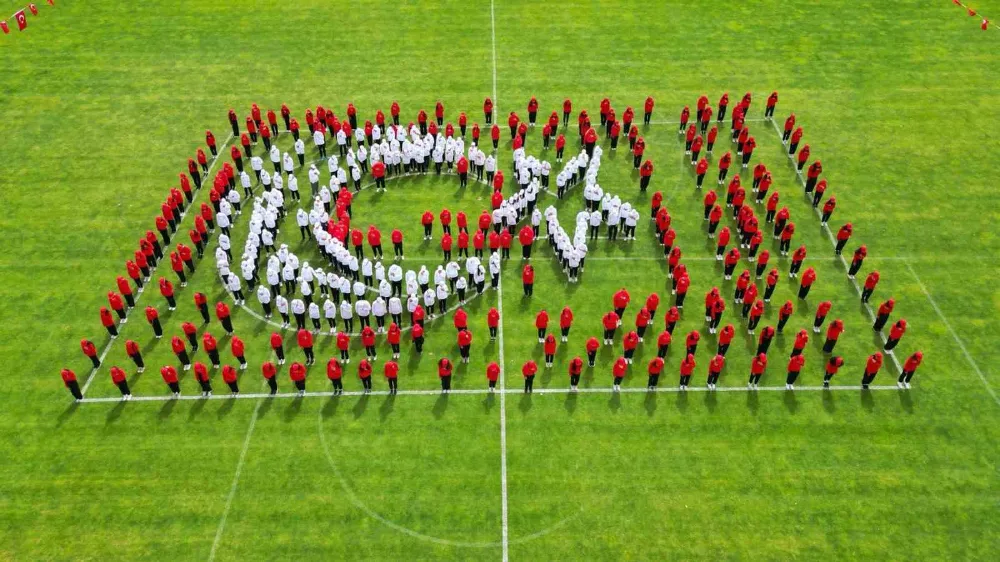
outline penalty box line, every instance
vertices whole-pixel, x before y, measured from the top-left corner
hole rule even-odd
[[[614,394],[618,393],[631,394],[645,393],[654,394],[673,394],[685,392],[750,393],[763,392],[832,392],[861,391],[865,390],[859,385],[831,385],[830,387],[816,386],[802,386],[790,391],[783,386],[768,386],[751,389],[743,386],[717,388],[713,390],[703,387],[690,387],[685,390],[675,387],[661,387],[651,390],[644,387],[624,388],[617,391],[611,388],[580,388],[575,391],[569,388],[534,389],[533,394]],[[182,395],[175,398],[168,395],[144,396],[134,396],[128,401],[135,402],[144,402],[244,400],[266,398],[287,399],[326,398],[338,396],[354,397],[377,396],[387,397],[392,396],[389,392],[379,390],[366,394],[362,391],[346,391],[337,396],[333,391],[307,392],[301,395],[293,392],[277,393],[273,395],[265,393],[246,393],[233,396],[229,394],[214,394],[208,397],[197,395]],[[500,395],[501,399],[506,395],[526,394],[520,388],[503,388],[492,392],[487,389],[452,389],[448,395],[470,395],[483,396]],[[399,390],[395,396],[445,396],[441,390]],[[103,397],[99,398],[84,398],[80,403],[115,403],[123,401],[118,397]],[[867,390],[877,391],[890,390],[900,391],[899,387],[890,385],[871,385]]]
[[[99,365],[92,368],[81,390],[81,394],[85,396],[98,371],[103,367],[104,360],[114,344],[118,340],[115,338],[108,341],[99,356]],[[205,174],[206,180],[211,173],[220,157],[225,153],[225,149],[235,136],[231,132],[224,142],[217,150],[217,154],[213,158]],[[190,210],[192,209],[197,196],[203,188],[199,187],[195,191],[191,202],[185,210],[181,212],[181,218],[178,222],[178,229]],[[130,310],[126,312],[126,319],[130,316],[135,316],[129,313],[134,310],[138,310],[139,301],[147,288],[153,288],[153,284],[147,284],[142,292],[138,292],[134,299],[135,306]],[[124,330],[126,324],[119,324],[119,337]],[[150,268],[150,279],[152,279],[152,275],[158,268],[158,267]],[[158,266],[162,264],[164,262],[158,262]],[[204,186],[205,182],[201,184]]]

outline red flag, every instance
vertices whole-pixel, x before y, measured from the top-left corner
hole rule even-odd
[[[989,24],[989,20],[984,18],[982,21],[981,25],[981,29],[983,30],[987,30]]]
[[[38,10],[37,6],[33,3],[29,3],[28,8],[31,12],[33,15],[37,16],[38,14]]]
[[[4,34],[9,34],[10,30],[8,24],[6,20],[2,20],[4,21],[0,21],[0,30],[1,28]]]
[[[54,6],[54,0],[47,0],[47,1],[50,6]]]
[[[14,16],[16,20],[18,27],[19,31],[23,31],[27,26],[27,22],[25,13],[23,9],[15,13]]]
[[[970,17],[974,17],[976,15],[976,11],[970,8],[968,8],[968,13]]]

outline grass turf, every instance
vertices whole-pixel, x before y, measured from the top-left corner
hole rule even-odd
[[[874,258],[868,264],[884,274],[877,296],[892,293],[912,327],[900,350],[921,348],[927,357],[911,393],[621,395],[506,397],[511,558],[791,557],[984,557],[996,549],[996,405],[934,307],[939,307],[989,381],[996,356],[997,293],[991,282],[998,210],[992,198],[990,125],[997,117],[995,35],[981,32],[950,3],[900,2],[873,10],[865,6],[787,4],[724,6],[495,3],[497,99],[501,114],[538,95],[544,116],[566,96],[592,111],[606,94],[619,110],[654,95],[659,119],[671,119],[700,94],[756,92],[755,111],[772,88],[781,91],[778,116],[795,111],[840,203],[832,225],[850,219]],[[450,116],[462,109],[477,118],[483,97],[492,93],[493,57],[489,6],[448,3],[437,9],[369,2],[356,9],[309,1],[293,10],[193,3],[60,3],[2,42],[10,65],[0,79],[10,172],[0,177],[6,247],[0,288],[7,303],[0,326],[7,365],[0,442],[7,477],[0,486],[0,552],[4,558],[208,558],[225,512],[229,514],[214,553],[220,559],[297,555],[378,558],[498,558],[500,546],[469,547],[421,539],[370,518],[358,503],[419,534],[454,542],[497,543],[500,539],[499,404],[482,396],[266,401],[69,406],[56,374],[62,365],[89,372],[75,342],[88,334],[102,343],[96,313],[130,249],[208,127],[224,135],[226,108],[326,105],[341,108],[352,99],[364,116],[398,98],[406,117],[442,98]],[[538,307],[572,303],[578,317],[573,339],[538,386],[565,386],[565,360],[591,331],[625,274],[635,300],[665,286],[658,261],[591,261],[579,285],[566,289],[542,252],[535,298],[524,302],[512,266],[503,284],[507,385],[514,386],[524,357],[540,357],[530,321]],[[823,237],[804,203],[790,207],[820,275],[815,296],[829,296],[849,327],[838,349],[850,361],[840,376],[854,380],[874,342]],[[686,256],[707,256],[690,175],[670,127],[658,126],[645,135],[657,169],[652,188],[665,191]],[[448,182],[420,179],[374,203],[380,225],[415,226],[418,213],[449,192]],[[402,379],[401,388],[434,388],[430,359],[454,351],[453,328],[430,329],[427,354]],[[601,184],[646,209],[624,157],[605,158]],[[692,307],[677,333],[699,327],[701,294],[719,281],[714,262],[692,262]],[[758,157],[777,170],[775,187],[784,195],[798,192],[772,133],[759,133]],[[195,316],[189,295],[199,287],[221,296],[206,260],[165,328]],[[497,352],[479,328],[469,371],[455,386],[482,387],[482,365]],[[594,247],[593,257],[655,256],[645,221],[636,243]],[[257,356],[267,331],[246,314],[237,313],[237,329]],[[735,344],[721,384],[741,385],[748,354]],[[153,367],[134,384],[137,394],[165,391]],[[121,362],[123,337],[149,331],[135,315],[106,363]],[[810,348],[803,384],[818,380],[818,350]],[[607,386],[609,354],[584,383]],[[114,395],[103,368],[87,395]],[[171,358],[163,341],[147,356],[151,366]],[[474,326],[496,296],[471,303]],[[695,380],[703,380],[708,338],[704,339]],[[664,379],[673,385],[678,357],[674,349]],[[558,204],[565,225],[579,202]],[[242,383],[248,391],[261,383],[252,369]],[[450,208],[481,206],[467,195]],[[811,315],[801,310],[790,327],[807,324]],[[236,466],[242,475],[226,511]],[[417,201],[391,205],[403,193]],[[313,372],[310,389],[326,382]],[[783,279],[776,301],[789,295]]]

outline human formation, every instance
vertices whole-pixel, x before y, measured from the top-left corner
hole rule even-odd
[[[532,249],[545,223],[547,243],[570,283],[578,282],[589,249],[604,227],[607,240],[635,240],[640,213],[627,201],[600,186],[599,174],[604,148],[598,144],[601,128],[611,150],[617,150],[619,134],[627,138],[642,192],[649,187],[653,168],[630,106],[619,119],[607,98],[600,105],[600,127],[593,126],[585,109],[576,120],[580,151],[564,161],[572,104],[565,99],[562,118],[554,111],[542,127],[543,152],[555,146],[556,193],[549,190],[553,164],[526,153],[527,129],[536,125],[538,101],[531,98],[526,122],[513,112],[507,117],[513,155],[509,171],[515,185],[504,197],[505,175],[496,155],[501,129],[494,121],[492,100],[485,99],[483,111],[490,138],[480,150],[482,128],[475,122],[470,129],[465,113],[458,114],[458,127],[445,122],[443,103],[436,104],[433,119],[421,109],[415,122],[402,126],[398,102],[361,124],[353,104],[348,104],[343,121],[324,107],[306,110],[307,137],[287,106],[264,112],[255,104],[243,124],[232,109],[228,115],[236,142],[212,182],[207,202],[195,207],[194,198],[219,155],[215,135],[206,131],[208,153],[199,148],[155,217],[155,230],[146,231],[99,315],[112,340],[135,306],[135,297],[154,283],[170,311],[206,251],[214,257],[216,272],[237,306],[246,307],[245,286],[260,306],[260,318],[281,328],[270,336],[271,359],[261,363],[261,372],[272,394],[277,392],[277,368],[286,362],[285,330],[294,330],[292,341],[304,358],[289,365],[288,375],[298,393],[303,393],[310,366],[315,365],[314,338],[321,334],[335,337],[338,355],[325,363],[335,393],[343,393],[344,368],[351,363],[351,342],[359,339],[364,352],[356,371],[366,393],[378,361],[377,340],[384,337],[392,352],[381,368],[391,394],[397,392],[401,341],[407,331],[415,353],[422,353],[426,321],[450,314],[461,363],[468,363],[474,336],[464,307],[470,297],[499,286],[501,268],[515,242],[521,246],[523,296],[533,296]],[[729,282],[744,254],[750,266],[738,275],[732,299],[753,335],[781,273],[771,267],[754,205],[763,206],[781,256],[789,254],[795,226],[786,207],[781,207],[767,167],[756,164],[749,202],[738,173],[729,182],[724,204],[712,189],[704,197],[704,219]],[[380,229],[351,224],[354,196],[367,185],[386,191],[386,179],[412,174],[440,174],[446,170],[466,189],[470,173],[491,190],[490,205],[471,223],[466,213],[427,209],[420,217],[425,241],[438,235],[443,261],[432,272],[425,266],[405,269],[403,232],[396,227],[389,234],[393,255],[384,254]],[[234,332],[227,303],[214,304],[214,316],[222,330],[218,339],[207,329],[214,321],[206,295],[192,295],[203,326],[185,321],[169,341],[180,366],[164,365],[159,372],[173,396],[181,395],[179,371],[191,370],[203,396],[212,395],[212,373],[218,369],[231,393],[239,393],[239,374],[248,368],[244,341]],[[664,315],[664,329],[656,337],[657,354],[647,366],[649,388],[656,388],[690,282],[661,192],[653,194],[650,219],[667,261],[673,303]],[[657,311],[661,296],[650,294],[636,315],[634,330],[621,328],[630,297],[624,287],[613,296],[613,308],[602,319],[604,341],[590,336],[583,346],[589,369],[595,367],[597,348],[614,343],[620,330],[624,353],[612,364],[613,389],[619,389]],[[715,112],[702,95],[692,124],[685,106],[679,128],[700,189],[729,103],[725,94]],[[717,340],[717,352],[708,364],[706,385],[715,389],[736,327],[721,324],[727,301],[716,286],[705,295],[705,332]],[[762,327],[747,386],[755,389],[767,366],[768,346],[795,310],[790,300],[780,308],[778,325]],[[585,206],[576,215],[572,235],[561,226],[555,207],[537,208],[542,191],[560,198],[580,184]],[[731,139],[746,170],[756,143],[745,121],[752,100],[748,93],[732,112]],[[277,241],[280,228],[293,220],[302,240],[312,242],[322,259],[311,263]],[[836,318],[826,327],[824,382],[826,386],[844,362],[833,353],[844,323]],[[810,266],[798,275],[807,253],[804,244],[793,252],[788,279],[799,279],[798,299],[805,300],[817,276]],[[686,390],[696,367],[694,356],[701,334],[697,330],[685,335],[679,385]],[[787,367],[786,387],[791,389],[804,366],[807,330],[798,331]],[[541,310],[535,320],[546,369],[552,369],[557,341],[548,330],[548,312]],[[803,134],[791,115],[785,125],[785,142],[801,170],[809,156],[809,145],[796,150]],[[828,186],[817,160],[807,170],[806,191],[818,207]],[[231,227],[245,209],[249,214],[247,238],[238,257],[234,253]],[[131,397],[126,370],[116,364],[108,373],[125,400]],[[878,351],[869,357],[862,383],[867,388],[881,367],[884,356]],[[919,351],[907,358],[898,385],[906,387],[923,357]],[[454,365],[444,357],[436,364],[443,392],[449,392]],[[906,330],[905,319],[893,322],[884,351],[891,353]],[[156,338],[164,337],[157,306],[145,306],[144,315]],[[574,313],[568,306],[559,313],[560,343],[567,343]],[[129,338],[125,349],[140,374],[146,368],[138,342]],[[569,362],[570,389],[576,390],[585,360],[578,355]],[[278,149],[279,115],[286,133],[294,136],[293,156]],[[74,371],[64,368],[61,378],[76,399],[83,398]],[[883,330],[895,302],[890,298],[879,307],[874,330]],[[195,215],[187,244],[174,239],[187,212]],[[521,366],[527,392],[531,392],[538,364],[530,359]],[[93,342],[84,338],[80,346],[96,370],[102,361]],[[818,307],[812,332],[820,333],[832,305],[826,301]],[[880,278],[875,270],[867,276],[861,298],[868,303]],[[497,338],[500,314],[494,307],[486,316],[489,339]],[[862,245],[853,254],[849,276],[858,274],[868,250]],[[733,158],[729,151],[719,159],[718,185],[725,181]],[[494,361],[486,367],[487,388],[494,389],[502,368]],[[836,252],[840,254],[852,234],[849,222],[837,234]],[[154,282],[153,273],[166,257],[177,283],[161,273]],[[306,163],[305,139],[310,139],[321,160]],[[837,203],[831,196],[821,207],[824,226]],[[643,124],[650,124],[654,103],[649,97],[644,104]],[[305,174],[310,194],[303,198],[296,173]],[[778,95],[769,97],[764,118],[772,119]],[[219,349],[226,347],[238,366],[223,364]],[[718,227],[728,211],[736,228]],[[327,144],[337,144],[337,154],[328,154]],[[756,286],[767,272],[762,295]],[[199,348],[208,362],[193,359]],[[321,164],[326,163],[327,181],[322,181]]]

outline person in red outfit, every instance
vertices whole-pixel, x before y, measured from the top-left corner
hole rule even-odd
[[[877,375],[883,363],[883,356],[881,352],[876,352],[869,356],[866,363],[862,380],[862,388],[867,390]]]
[[[793,357],[797,355],[801,355],[803,351],[809,340],[809,334],[804,328],[797,333],[795,338],[791,355]]]
[[[488,384],[488,388],[491,393],[495,391],[496,384],[500,375],[500,368],[498,363],[494,361],[489,363],[486,368],[486,376]]]
[[[143,373],[145,367],[143,358],[139,347],[135,340],[126,340],[125,347],[126,353],[133,361],[137,368],[136,373]]]
[[[171,341],[171,346],[172,350],[182,365],[184,371],[191,369],[191,363],[183,340],[179,336],[174,336]]]
[[[779,318],[777,326],[777,331],[779,334],[782,333],[784,327],[790,317],[794,311],[793,304],[791,300],[787,300],[782,306],[779,311]]]
[[[539,343],[543,343],[546,336],[547,327],[549,319],[548,313],[544,308],[537,313],[535,320],[535,326],[537,330],[538,340]]]
[[[195,362],[193,366],[194,377],[196,382],[198,382],[201,389],[201,396],[206,398],[212,396],[212,389],[210,376],[207,368],[202,362]]]
[[[805,356],[800,354],[791,357],[787,367],[786,390],[794,390],[794,384],[805,364]]]
[[[903,365],[902,372],[899,377],[897,383],[897,387],[909,389],[910,387],[910,381],[923,359],[923,354],[921,351],[917,351],[908,358],[906,360]]]
[[[752,358],[750,374],[747,387],[754,389],[758,388],[759,380],[766,370],[767,362],[767,358],[766,353],[758,353]]]
[[[709,364],[707,382],[707,387],[711,390],[715,390],[718,379],[725,364],[725,357],[721,354],[717,354],[710,360]]]
[[[823,352],[828,354],[833,352],[835,346],[840,336],[844,330],[844,323],[839,318],[832,321],[827,330],[826,339],[823,349]]]
[[[907,323],[905,319],[900,319],[891,326],[889,335],[885,344],[884,349],[888,354],[892,355],[894,349],[907,330]]]
[[[371,393],[372,383],[371,379],[373,371],[373,365],[367,358],[363,358],[359,363],[358,368],[358,375],[359,379],[362,383],[363,389],[363,393],[367,395]]]
[[[69,390],[71,394],[77,402],[81,401],[83,398],[76,375],[73,371],[67,368],[63,368],[60,372],[61,378],[65,387]]]
[[[533,266],[530,264],[526,264],[522,270],[522,284],[525,297],[529,297],[533,295],[533,288],[535,275]],[[496,275],[493,278],[493,285],[496,289],[496,284],[500,276]]]
[[[471,345],[473,341],[473,335],[471,331],[466,329],[458,332],[457,337],[457,343],[459,350],[462,363],[469,364]]]
[[[551,368],[553,364],[557,345],[555,334],[548,334],[545,338],[543,345],[543,350],[545,358],[545,362],[546,368]]]
[[[836,375],[840,367],[843,366],[844,362],[843,358],[839,356],[831,356],[825,364],[823,384],[824,388],[829,388],[831,379]]]
[[[210,332],[205,332],[202,336],[202,346],[211,361],[213,368],[220,368],[220,358],[218,350],[218,343],[215,337]]]
[[[686,391],[692,374],[696,366],[695,356],[691,353],[688,353],[680,365],[680,388],[682,391]]]
[[[124,370],[116,366],[112,366],[110,370],[110,376],[113,382],[119,390],[122,396],[122,400],[125,401],[130,400],[132,396],[130,390],[128,383],[127,376]]]
[[[817,276],[813,267],[808,267],[803,273],[798,294],[798,299],[806,299],[812,285],[816,280]]]
[[[832,302],[828,301],[823,301],[818,306],[815,315],[813,329],[814,333],[819,333],[825,319],[832,307]]]
[[[616,392],[620,391],[620,385],[627,373],[628,365],[628,360],[624,357],[620,356],[615,362],[612,367],[613,381],[613,390]]]
[[[312,333],[305,329],[299,329],[296,335],[297,342],[299,346],[303,351],[305,355],[306,365],[312,365],[315,361],[313,346],[314,342]]]
[[[442,357],[437,364],[439,378],[441,382],[442,394],[449,394],[451,389],[451,379],[453,370],[453,366],[450,360],[446,357]]]
[[[610,311],[602,317],[602,322],[604,329],[604,338],[603,336],[604,345],[612,345],[614,340],[615,333],[620,323],[618,315],[614,311]]]
[[[597,350],[599,349],[600,345],[596,337],[590,337],[585,343],[585,348],[588,359],[588,363],[589,367],[593,368],[595,366]]]
[[[301,363],[297,362],[293,362],[289,369],[289,376],[295,387],[299,396],[305,395],[305,386],[307,371],[305,366]]]
[[[83,354],[91,360],[94,370],[100,367],[101,363],[96,347],[89,339],[81,339],[80,344]]]
[[[171,392],[174,399],[178,398],[180,394],[180,388],[176,369],[172,366],[167,365],[161,368],[161,377],[167,385]],[[185,370],[191,366],[189,365],[185,367]]]

